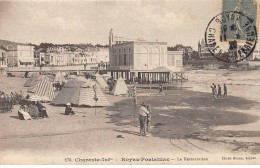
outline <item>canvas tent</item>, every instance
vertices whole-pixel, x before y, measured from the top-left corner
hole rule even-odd
[[[69,79],[75,79],[79,77],[75,75],[74,75],[70,75],[66,78]]]
[[[30,87],[31,85],[40,75],[39,73],[33,73],[28,80],[24,83],[24,87]]]
[[[108,86],[106,82],[103,77],[99,74],[94,75],[96,76],[96,80],[98,84],[99,84],[101,88],[108,88]]]
[[[64,105],[68,103],[70,103],[74,105],[79,105],[79,106],[83,105],[90,106],[106,106],[110,105],[110,104],[105,97],[101,90],[97,86],[96,91],[96,93],[98,100],[95,104],[94,97],[95,93],[93,87],[95,84],[92,80],[88,79],[86,79],[86,82],[79,81],[75,80],[72,80],[66,83],[65,85],[55,98],[52,100],[51,104],[56,105]]]
[[[73,105],[78,105],[79,98],[80,86],[85,82],[74,80],[76,79],[70,79],[72,80],[67,81],[62,89],[52,101],[51,104],[56,105],[64,105],[68,103],[75,104]]]
[[[67,105],[65,104],[70,103],[76,105],[78,104],[79,98],[80,87],[76,87],[72,88],[68,87],[63,87],[62,89],[52,101],[51,104],[56,105]]]
[[[124,80],[120,77],[116,82],[116,83],[112,91],[112,94],[115,95],[126,95],[128,93],[128,89]]]
[[[55,75],[54,82],[60,83],[65,82],[66,82],[66,80],[61,72],[59,72]]]
[[[87,84],[81,86],[79,98],[79,105],[94,106],[109,106],[110,104],[104,95],[99,87],[92,86],[92,83],[89,87]],[[95,94],[95,90],[96,92],[96,97],[99,99],[96,101],[94,100]]]
[[[77,78],[74,78],[78,81],[83,81],[84,82],[88,80],[84,77],[82,76],[77,76]]]
[[[36,89],[38,83],[39,83],[44,80],[46,80],[50,82],[53,82],[54,79],[53,76],[47,75],[41,75],[39,76],[38,77],[38,78],[32,82],[30,86],[27,90],[29,92],[30,92],[34,93]]]
[[[35,94],[29,98],[34,101],[43,101],[47,102],[52,101],[52,100],[55,96],[55,92],[54,90],[53,83],[46,80],[42,80],[41,82],[37,84]]]
[[[102,74],[103,79],[107,82],[110,77],[111,79],[111,75],[107,74]]]
[[[74,79],[72,79],[68,81],[64,84],[65,89],[66,88],[70,88],[79,87],[85,82],[81,81],[78,81]]]

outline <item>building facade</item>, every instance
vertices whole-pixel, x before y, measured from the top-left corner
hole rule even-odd
[[[70,51],[70,47],[65,45],[62,45],[58,46],[52,46],[47,48],[47,53],[58,53],[56,52],[61,53],[65,53],[69,51]]]
[[[131,81],[137,78],[137,79],[145,82],[152,81],[169,81],[171,71],[180,71],[182,67],[182,59],[183,51],[171,52],[168,56],[167,47],[167,42],[153,42],[142,40],[143,39],[132,40],[121,38],[115,38],[115,37],[111,28],[109,35],[109,61],[110,65],[107,69],[111,71],[111,75],[116,79],[120,76]],[[116,40],[119,39],[119,41]],[[178,68],[175,67],[178,66]]]
[[[7,49],[5,47],[1,46],[0,47],[0,68],[3,67],[7,67]]]
[[[33,66],[34,64],[34,46],[28,45],[17,45],[17,52],[18,66]]]
[[[17,44],[15,43],[13,44],[6,45],[4,46],[7,50],[7,66],[20,66],[18,67],[27,66],[33,66],[35,61],[34,56],[34,46],[29,45],[25,44]]]
[[[175,71],[181,71],[181,70],[183,67],[183,51],[167,51],[167,59],[168,65],[170,68],[171,69]]]
[[[190,46],[184,46],[181,44],[177,44],[177,45],[173,47],[169,47],[168,45],[169,51],[182,51],[183,53],[183,58],[186,59],[190,59],[191,58],[191,54],[193,51],[192,47]]]
[[[75,58],[74,53],[59,53],[54,52],[50,53],[46,53],[45,58],[45,60],[44,58],[46,64],[53,66],[57,66],[72,65],[73,63],[73,61],[72,63],[74,56]]]

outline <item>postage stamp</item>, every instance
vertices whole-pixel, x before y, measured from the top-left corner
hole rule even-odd
[[[242,61],[251,55],[255,48],[257,41],[257,29],[256,25],[257,21],[257,8],[256,4],[254,4],[252,0],[244,2],[245,1],[235,1],[223,0],[223,8],[222,13],[214,17],[209,23],[206,29],[205,36],[205,41],[209,48],[210,53],[219,60],[230,63]]]

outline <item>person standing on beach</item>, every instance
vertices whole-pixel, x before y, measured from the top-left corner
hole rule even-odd
[[[147,133],[148,135],[151,129],[151,105],[147,105],[147,109],[149,112],[149,114],[147,114]]]
[[[147,133],[147,116],[149,113],[149,111],[147,109],[145,104],[143,103],[145,102],[143,102],[140,107],[139,109],[139,113],[140,127],[140,136],[149,136]]]
[[[159,94],[163,94],[165,96],[164,92],[163,91],[163,87],[161,83],[159,86]]]
[[[215,99],[215,87],[214,82],[211,86],[212,91],[213,99]]]
[[[217,97],[222,97],[222,94],[221,87],[218,83],[218,92]]]
[[[224,96],[227,96],[227,88],[225,83],[223,87],[224,89]]]

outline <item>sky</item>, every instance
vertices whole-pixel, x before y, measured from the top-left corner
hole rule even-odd
[[[15,1],[0,2],[0,39],[8,40],[18,42],[39,44],[42,42],[47,42],[59,44],[70,43],[77,43],[108,44],[108,35],[111,28],[113,28],[115,36],[127,37],[136,39],[140,38],[151,41],[161,41],[168,42],[168,45],[182,44],[187,46],[191,46],[197,51],[198,41],[203,38],[207,25],[212,18],[221,12],[221,0],[169,0],[151,1],[147,0],[131,1],[113,1],[109,0],[105,1],[68,1],[50,0],[48,1]]]

